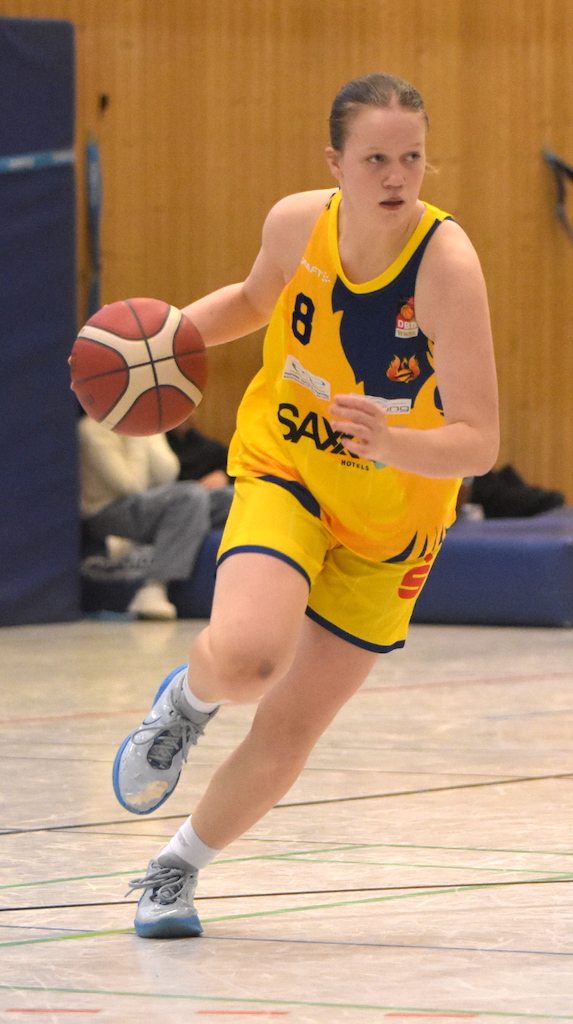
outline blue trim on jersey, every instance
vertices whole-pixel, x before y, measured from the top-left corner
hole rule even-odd
[[[289,491],[310,514],[320,519],[321,513],[320,505],[309,490],[297,481],[283,478],[269,474],[265,474],[260,477],[260,479],[276,484]]]
[[[310,578],[302,566],[293,559],[276,549],[260,545],[239,545],[225,551],[220,557],[217,562],[217,567],[229,556],[237,553],[248,552],[263,553],[275,557],[296,569],[304,578],[310,588],[312,584]]]
[[[428,243],[442,222],[436,218],[405,265],[389,283],[376,289],[363,292],[351,290],[340,277],[336,278],[331,295],[332,312],[342,312],[339,330],[341,347],[354,375],[357,384],[363,384],[365,395],[382,397],[389,400],[409,399],[413,408],[422,386],[436,373],[429,357],[429,339],[417,325],[414,336],[404,337],[396,335],[397,316],[401,308],[415,294],[417,274]]]
[[[396,555],[383,561],[390,563],[397,563],[405,561],[409,558],[413,551],[418,537],[417,531],[411,541],[403,551]],[[424,554],[427,544],[427,537],[424,546]]]
[[[388,653],[396,649],[404,647],[406,640],[398,641],[388,646],[374,644],[357,637],[336,626],[328,620],[324,618],[312,609],[307,607],[306,612],[307,616],[330,632],[355,646],[376,653]]]

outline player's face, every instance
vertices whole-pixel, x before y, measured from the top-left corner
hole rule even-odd
[[[426,126],[423,114],[396,106],[385,108],[365,106],[349,123],[343,151],[327,150],[327,159],[331,170],[342,189],[345,205],[368,211],[372,214],[393,220],[412,213],[418,200],[425,169],[425,150]]]

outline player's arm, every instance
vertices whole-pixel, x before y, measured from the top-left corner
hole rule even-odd
[[[330,410],[335,428],[353,433],[357,441],[345,441],[345,446],[355,454],[391,465],[402,470],[433,478],[451,478],[483,474],[491,468],[497,456],[499,441],[497,390],[493,347],[485,283],[475,250],[460,227],[452,222],[443,222],[431,240],[419,272],[416,293],[416,316],[421,329],[435,342],[434,353],[436,376],[444,411],[444,425],[426,430],[388,426],[383,410],[361,396],[337,396]]]
[[[322,190],[318,192],[301,193],[284,198],[271,209],[263,227],[261,248],[246,281],[226,286],[184,307],[183,311],[192,321],[208,346],[224,343],[248,334],[268,324],[277,301],[285,285],[295,272],[319,212],[332,190]]]

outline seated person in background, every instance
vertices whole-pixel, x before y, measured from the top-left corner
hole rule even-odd
[[[88,536],[103,541],[109,536],[117,536],[153,546],[153,555],[147,578],[133,598],[127,610],[144,619],[176,619],[176,608],[167,598],[167,584],[172,580],[185,580],[190,576],[203,541],[212,529],[224,526],[234,492],[230,486],[210,488],[201,484],[177,479],[180,469],[179,461],[163,434],[146,437],[130,437],[115,433],[85,415],[79,422],[81,497],[81,513]]]
[[[197,481],[207,488],[212,489],[228,485],[230,480],[226,472],[228,450],[226,446],[217,440],[206,437],[192,425],[192,416],[166,434],[167,439],[171,448],[178,457],[180,465],[179,479]]]

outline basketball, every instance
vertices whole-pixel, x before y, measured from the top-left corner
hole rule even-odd
[[[179,309],[160,300],[149,298],[134,298],[107,304],[89,319],[76,338],[69,361],[73,391],[87,414],[113,431],[130,436],[146,436],[168,431],[184,421],[200,403],[207,378],[207,356],[203,341],[196,327]]]

